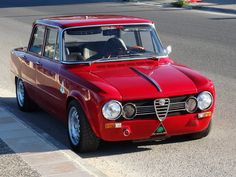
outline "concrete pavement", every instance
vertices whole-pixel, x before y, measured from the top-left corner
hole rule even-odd
[[[236,0],[202,0],[202,2],[195,3],[191,3],[186,7],[184,8],[195,9],[205,11],[217,12],[224,13],[232,14],[236,14]],[[136,3],[143,4],[156,5],[166,7],[170,7],[172,2],[176,2],[178,0],[161,0],[143,1],[141,0]]]
[[[0,139],[0,175],[1,177],[5,177],[24,176],[31,176],[38,177],[41,175],[36,171],[34,170],[26,163],[15,153],[10,149],[8,145]]]
[[[59,149],[55,146],[42,137],[29,127],[25,124],[17,119],[14,115],[2,108],[0,108],[0,176],[5,177],[30,176],[39,177],[37,176],[51,177],[68,176],[66,177],[84,176],[82,177],[105,176],[101,172],[91,167],[86,164],[75,154],[70,150],[66,148],[62,149]]]
[[[190,7],[200,10],[216,12],[226,13],[231,14],[236,14],[236,0],[223,0],[225,1],[219,0],[203,0],[202,2],[198,3],[196,3],[190,4]]]

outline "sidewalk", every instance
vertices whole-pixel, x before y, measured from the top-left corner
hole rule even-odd
[[[194,8],[194,9],[207,11],[216,12],[231,14],[236,14],[236,0],[202,0],[202,2],[198,3],[196,3],[190,4],[190,7]]]
[[[196,3],[191,3],[186,7],[185,8],[195,9],[200,10],[207,11],[224,13],[231,14],[236,14],[236,0],[202,0],[202,2]],[[151,5],[151,4],[166,7],[170,7],[171,5],[171,3],[178,1],[176,0],[152,0],[148,1],[144,0],[140,0],[136,3]],[[134,0],[130,0],[131,3]]]
[[[74,177],[78,176],[85,177],[94,177],[92,176],[104,177],[105,175],[101,172],[86,164],[83,161],[80,157],[70,150],[66,148],[60,149],[56,147],[45,139],[32,130],[32,129],[19,120],[12,114],[4,109],[0,107],[0,177],[8,177],[29,176],[60,177]]]

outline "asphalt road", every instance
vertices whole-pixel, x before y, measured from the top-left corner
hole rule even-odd
[[[164,44],[170,44],[173,48],[172,58],[178,62],[189,66],[201,72],[213,80],[216,86],[217,94],[217,102],[213,120],[213,128],[211,134],[206,138],[194,141],[187,141],[180,137],[161,142],[141,143],[104,143],[97,152],[85,154],[79,154],[86,161],[110,176],[127,176],[131,177],[144,176],[152,177],[179,176],[236,176],[236,106],[236,16],[228,15],[211,14],[190,10],[186,10],[162,8],[154,6],[139,6],[115,3],[90,3],[76,4],[75,1],[70,1],[66,4],[61,1],[54,1],[44,6],[37,6],[43,3],[34,3],[33,6],[22,7],[14,3],[10,5],[6,3],[0,5],[0,72],[0,100],[8,110],[12,112],[39,132],[45,136],[52,137],[64,145],[68,146],[65,127],[54,118],[42,111],[38,111],[34,113],[23,113],[18,110],[15,102],[13,84],[9,76],[9,53],[10,49],[27,44],[31,28],[31,23],[35,19],[47,16],[60,15],[87,14],[108,13],[138,16],[151,19],[157,23],[159,34]]]

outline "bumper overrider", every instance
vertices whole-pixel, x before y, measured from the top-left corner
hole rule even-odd
[[[214,110],[214,98],[211,92],[207,91],[204,91],[194,95],[189,95],[167,98],[163,98],[135,101],[120,102],[116,100],[112,100],[105,103],[102,109],[102,113],[104,117],[103,126],[101,126],[100,136],[103,140],[110,141],[137,140],[142,140],[155,138],[160,139],[167,137],[200,132],[205,130],[208,126],[211,120],[212,114]]]

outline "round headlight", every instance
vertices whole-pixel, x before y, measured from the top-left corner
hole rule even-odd
[[[103,106],[102,111],[104,117],[109,120],[115,120],[119,118],[122,112],[122,107],[121,103],[115,100],[112,100],[108,102]]]
[[[124,105],[123,108],[123,114],[124,118],[128,119],[132,119],[136,114],[136,106],[135,105],[131,103],[128,103]]]
[[[211,107],[211,106],[213,102],[213,98],[211,93],[207,91],[204,91],[200,93],[197,97],[198,104],[198,108],[201,110],[205,110]]]
[[[190,97],[186,100],[185,104],[185,108],[187,112],[192,113],[196,111],[197,107],[197,99],[194,97]]]

